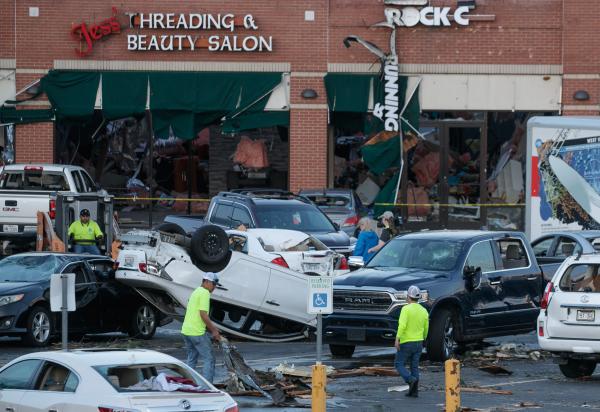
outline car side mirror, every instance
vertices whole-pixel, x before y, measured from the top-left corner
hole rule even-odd
[[[359,268],[364,267],[365,262],[362,256],[349,256],[348,260],[348,264],[350,268],[354,268],[355,269]]]
[[[467,290],[471,291],[475,289],[479,284],[481,280],[481,268],[473,266],[465,266],[463,270],[463,277],[465,280],[465,285]]]
[[[340,231],[340,226],[339,224],[334,222],[333,225],[336,230],[336,231]]]
[[[102,190],[102,186],[98,183],[96,181],[95,185],[95,189],[98,191],[101,191]]]
[[[477,272],[481,270],[479,267],[471,266],[465,266],[463,270],[463,274],[464,278],[469,278],[474,276],[478,273]]]

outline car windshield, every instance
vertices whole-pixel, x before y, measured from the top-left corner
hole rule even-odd
[[[94,366],[93,368],[119,392],[170,392],[174,391],[193,392],[200,392],[215,391],[197,374],[180,365],[164,363],[153,363],[151,364],[119,364]]]
[[[333,208],[342,208],[351,209],[350,198],[341,194],[335,195],[310,194],[304,196],[308,198],[319,207],[324,209]]]
[[[0,282],[35,282],[49,279],[53,273],[58,273],[65,262],[65,259],[61,259],[59,256],[51,255],[14,255],[6,258],[0,261]]]
[[[336,230],[331,222],[319,209],[309,204],[301,205],[297,204],[291,205],[284,205],[279,204],[275,205],[257,205],[256,210],[256,214],[258,222],[258,227],[265,228],[298,230],[304,232],[335,232]]]
[[[408,239],[400,238],[391,241],[378,253],[369,261],[366,267],[392,267],[415,268],[426,270],[448,271],[455,267],[462,248],[462,243],[457,241],[445,240],[421,239]]]

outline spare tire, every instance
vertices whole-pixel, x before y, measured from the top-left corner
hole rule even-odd
[[[191,253],[192,257],[197,264],[207,264],[212,265],[221,263],[229,256],[229,241],[228,236],[224,230],[220,227],[215,225],[205,225],[196,230],[193,235],[191,241]]]
[[[172,234],[175,234],[185,236],[187,235],[186,231],[180,226],[174,223],[172,223],[166,222],[159,225],[154,228],[154,230]]]
[[[221,262],[214,264],[203,263],[203,262],[194,259],[194,262],[197,267],[204,272],[214,272],[216,273],[222,271],[229,263],[231,258],[232,252],[228,251],[227,255],[225,257]]]

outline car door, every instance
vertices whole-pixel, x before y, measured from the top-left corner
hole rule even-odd
[[[233,249],[230,262],[224,270],[219,273],[219,281],[221,285],[217,287],[213,293],[214,298],[221,301],[244,307],[248,309],[257,310],[261,307],[269,285],[269,279],[271,275],[268,265],[265,261],[249,255],[243,247],[240,251]],[[243,235],[237,234],[236,237],[244,237]],[[234,243],[230,247],[235,248]]]
[[[99,330],[100,326],[100,319],[103,315],[103,311],[99,304],[98,293],[98,287],[93,276],[89,272],[84,262],[77,262],[66,267],[62,273],[75,273],[75,290],[76,310],[69,314],[69,331],[90,332]]]
[[[81,409],[76,398],[75,390],[79,384],[79,379],[76,373],[66,366],[53,362],[46,361],[36,376],[32,390],[27,391],[25,395],[20,402],[21,412],[46,412],[50,411],[63,412],[75,412]]]
[[[475,273],[472,280],[467,278],[465,280],[467,286],[466,297],[467,306],[466,317],[467,328],[470,334],[482,329],[489,329],[494,330],[503,327],[503,317],[505,309],[504,305],[498,295],[498,285],[500,281],[496,266],[496,260],[493,249],[493,246],[490,240],[484,240],[473,244],[468,252],[464,267],[480,268]],[[472,282],[472,286],[468,286],[468,282]]]
[[[98,293],[98,302],[97,306],[101,307],[102,316],[99,316],[99,328],[103,331],[114,331],[122,324],[121,319],[124,315],[123,313],[124,301],[128,296],[129,287],[110,278],[110,275],[113,270],[113,261],[108,259],[89,260],[87,263],[92,274],[93,280],[96,284]]]
[[[558,282],[554,286],[554,292],[551,296],[547,311],[547,321],[546,330],[549,338],[561,338],[585,340],[600,340],[600,264],[584,262],[580,263],[575,262],[566,269]]]
[[[229,202],[217,202],[214,206],[209,217],[209,222],[216,225],[226,228],[230,228],[231,226],[233,210],[233,204]]]
[[[33,359],[29,359],[15,363],[0,371],[0,411],[5,412],[21,412],[26,411],[21,402],[34,385],[34,380],[42,364],[42,360]]]
[[[495,285],[498,295],[505,307],[506,315],[502,318],[506,321],[505,326],[512,329],[534,325],[538,314],[543,285],[543,281],[541,273],[533,263],[524,244],[522,239],[518,238],[503,237],[495,240],[497,259],[500,271],[496,273],[499,283]]]
[[[307,314],[307,306],[309,290],[308,275],[290,270],[268,262],[271,274],[267,292],[260,311],[283,318],[307,324],[315,318],[315,314]]]

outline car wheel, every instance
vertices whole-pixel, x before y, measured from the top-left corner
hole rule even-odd
[[[227,255],[224,258],[221,262],[214,264],[209,264],[197,261],[194,265],[204,272],[213,272],[217,273],[222,271],[229,263],[232,255],[232,251],[228,251]]]
[[[571,378],[579,378],[587,376],[591,376],[597,366],[595,361],[575,359],[568,359],[567,364],[559,364],[559,367],[564,376]]]
[[[453,356],[457,344],[456,339],[456,331],[457,321],[454,312],[448,309],[441,309],[431,321],[427,349],[429,359],[435,361],[444,361]]]
[[[138,305],[132,316],[129,334],[131,337],[143,339],[151,339],[156,332],[157,322],[157,317],[154,309],[148,302]]]
[[[187,235],[186,231],[181,227],[178,225],[174,223],[162,223],[154,228],[153,230],[159,231],[167,233],[180,235],[185,236]]]
[[[355,350],[355,346],[353,345],[338,345],[330,344],[329,347],[331,353],[333,357],[346,358],[351,358]]]
[[[204,264],[216,264],[221,263],[226,258],[230,251],[229,248],[229,240],[225,231],[221,228],[215,225],[207,225],[201,227],[193,233],[191,244],[191,248],[192,256],[196,262]]]
[[[23,338],[23,342],[28,346],[39,347],[48,346],[54,332],[54,327],[52,318],[50,312],[45,308],[41,306],[34,306],[28,315],[26,327],[27,331]]]

